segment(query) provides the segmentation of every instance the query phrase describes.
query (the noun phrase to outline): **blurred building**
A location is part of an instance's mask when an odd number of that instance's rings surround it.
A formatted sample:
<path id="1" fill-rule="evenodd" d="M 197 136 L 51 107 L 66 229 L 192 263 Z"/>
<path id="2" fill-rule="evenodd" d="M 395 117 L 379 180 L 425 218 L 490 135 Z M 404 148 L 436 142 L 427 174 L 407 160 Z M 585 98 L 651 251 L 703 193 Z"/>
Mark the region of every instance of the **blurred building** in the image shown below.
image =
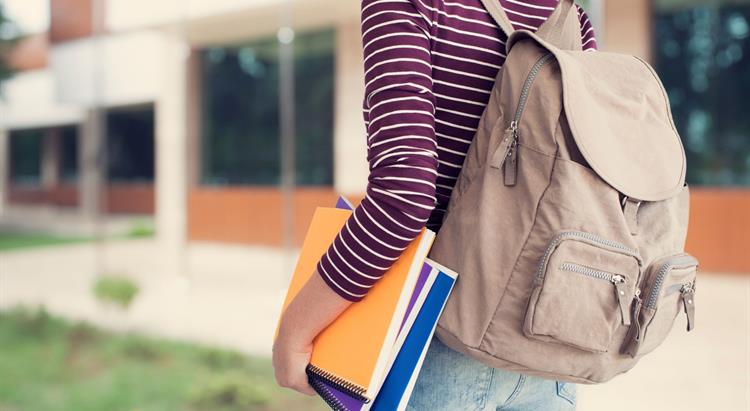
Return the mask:
<path id="1" fill-rule="evenodd" d="M 280 93 L 280 38 L 291 34 L 278 29 L 290 15 L 294 24 L 295 142 L 294 239 L 299 243 L 315 205 L 332 204 L 339 193 L 360 199 L 367 181 L 365 134 L 361 113 L 363 81 L 358 2 L 334 0 L 50 0 L 49 32 L 27 36 L 10 55 L 13 66 L 20 71 L 4 85 L 0 109 L 0 213 L 9 219 L 18 210 L 31 217 L 36 210 L 89 218 L 101 211 L 111 215 L 153 215 L 158 236 L 167 251 L 177 249 L 185 241 L 218 241 L 279 246 L 283 241 L 279 105 Z M 750 2 L 739 0 L 592 0 L 583 2 L 595 24 L 600 48 L 639 55 L 654 64 L 669 92 L 675 117 L 688 153 L 692 203 L 689 250 L 700 258 L 706 270 L 750 272 L 750 119 L 743 103 L 750 90 Z"/>

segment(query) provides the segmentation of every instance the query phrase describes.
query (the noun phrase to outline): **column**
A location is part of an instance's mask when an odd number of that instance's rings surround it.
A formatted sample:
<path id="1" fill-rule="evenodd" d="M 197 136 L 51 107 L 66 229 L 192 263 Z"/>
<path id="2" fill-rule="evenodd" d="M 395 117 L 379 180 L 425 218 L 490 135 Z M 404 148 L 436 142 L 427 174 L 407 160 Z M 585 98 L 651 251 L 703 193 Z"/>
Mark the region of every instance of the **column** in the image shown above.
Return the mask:
<path id="1" fill-rule="evenodd" d="M 8 129 L 0 128 L 0 216 L 2 216 L 6 210 L 7 202 L 7 192 L 9 188 L 10 168 L 9 136 Z"/>
<path id="2" fill-rule="evenodd" d="M 187 118 L 187 73 L 189 50 L 178 27 L 165 30 L 166 36 L 162 63 L 163 71 L 162 89 L 157 98 L 155 111 L 156 127 L 156 173 L 155 180 L 156 202 L 155 225 L 163 273 L 169 275 L 185 275 L 184 250 L 186 240 L 187 208 L 188 157 Z"/>
<path id="3" fill-rule="evenodd" d="M 90 109 L 86 111 L 85 117 L 80 129 L 78 149 L 78 160 L 79 176 L 78 181 L 79 203 L 79 212 L 86 218 L 95 218 L 99 212 L 101 196 L 100 192 L 103 186 L 103 167 L 104 159 L 100 152 L 100 145 L 104 143 L 103 132 L 103 112 L 99 109 Z"/>
<path id="4" fill-rule="evenodd" d="M 605 50 L 635 55 L 650 61 L 652 60 L 651 46 L 652 42 L 652 26 L 651 21 L 652 13 L 650 0 L 630 0 L 626 1 L 612 0 L 606 0 L 603 5 L 604 15 L 604 33 L 602 38 Z"/>
<path id="5" fill-rule="evenodd" d="M 352 195 L 363 195 L 365 190 L 368 174 L 368 168 L 366 160 L 366 132 L 362 115 L 362 103 L 364 96 L 364 80 L 360 26 L 358 20 L 352 20 L 339 25 L 336 30 L 335 57 L 335 92 L 334 131 L 334 177 L 335 189 L 340 193 Z"/>
<path id="6" fill-rule="evenodd" d="M 60 146 L 61 134 L 59 128 L 51 128 L 46 131 L 42 141 L 41 164 L 41 180 L 42 186 L 45 190 L 55 188 L 59 182 L 60 160 Z"/>

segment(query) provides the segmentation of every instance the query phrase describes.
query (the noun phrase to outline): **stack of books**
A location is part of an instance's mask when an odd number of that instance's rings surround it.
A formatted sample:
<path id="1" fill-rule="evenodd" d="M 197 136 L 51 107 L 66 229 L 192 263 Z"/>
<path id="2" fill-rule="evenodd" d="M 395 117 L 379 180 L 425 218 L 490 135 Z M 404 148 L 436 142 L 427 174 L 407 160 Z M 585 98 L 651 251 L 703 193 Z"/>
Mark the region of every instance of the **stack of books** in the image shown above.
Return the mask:
<path id="1" fill-rule="evenodd" d="M 310 384 L 331 408 L 338 411 L 404 410 L 410 396 L 440 315 L 457 278 L 456 273 L 426 257 L 436 234 L 425 228 L 409 246 L 361 301 L 354 303 L 315 338 L 310 364 L 306 367 Z M 315 271 L 317 262 L 325 252 L 352 213 L 352 205 L 342 197 L 335 207 L 317 207 L 306 235 L 284 304 L 284 310 Z"/>

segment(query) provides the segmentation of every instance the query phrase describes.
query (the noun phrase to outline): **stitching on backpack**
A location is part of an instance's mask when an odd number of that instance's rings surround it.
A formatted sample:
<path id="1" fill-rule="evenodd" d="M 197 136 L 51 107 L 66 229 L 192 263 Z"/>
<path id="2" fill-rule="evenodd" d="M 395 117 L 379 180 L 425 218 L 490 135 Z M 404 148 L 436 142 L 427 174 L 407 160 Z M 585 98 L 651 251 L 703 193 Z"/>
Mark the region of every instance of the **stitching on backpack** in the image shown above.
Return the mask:
<path id="1" fill-rule="evenodd" d="M 552 175 L 554 175 L 557 164 L 557 155 L 559 152 L 559 146 L 556 145 L 556 151 L 555 156 L 549 156 L 548 154 L 540 153 L 553 159 L 554 160 L 547 185 L 539 197 L 535 207 L 534 217 L 530 228 L 520 252 L 519 252 L 513 265 L 508 279 L 503 290 L 502 294 L 499 299 L 492 316 L 490 320 L 485 327 L 484 331 L 482 332 L 478 348 L 482 346 L 485 340 L 487 331 L 495 318 L 496 318 L 497 312 L 507 294 L 507 288 L 514 276 L 517 266 L 522 255 L 527 246 L 532 233 L 537 223 L 541 201 L 545 196 L 552 184 Z M 560 128 L 560 121 L 558 116 L 558 120 L 554 135 L 556 136 Z"/>

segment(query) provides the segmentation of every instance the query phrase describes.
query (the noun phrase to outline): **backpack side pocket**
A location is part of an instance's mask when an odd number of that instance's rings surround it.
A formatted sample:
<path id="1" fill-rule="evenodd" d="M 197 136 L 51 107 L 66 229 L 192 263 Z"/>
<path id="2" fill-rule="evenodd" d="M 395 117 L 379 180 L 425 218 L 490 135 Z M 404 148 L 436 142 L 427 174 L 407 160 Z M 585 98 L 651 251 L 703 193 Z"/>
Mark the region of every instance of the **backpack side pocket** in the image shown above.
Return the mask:
<path id="1" fill-rule="evenodd" d="M 683 252 L 658 259 L 649 266 L 643 281 L 643 291 L 640 299 L 634 307 L 633 316 L 634 320 L 623 348 L 624 353 L 634 357 L 648 353 L 652 351 L 663 342 L 671 330 L 680 311 L 685 311 L 687 319 L 687 331 L 694 329 L 695 313 L 695 285 L 698 263 L 697 258 Z"/>
<path id="2" fill-rule="evenodd" d="M 614 334 L 621 325 L 629 325 L 631 321 L 629 306 L 634 296 L 640 270 L 639 259 L 636 252 L 620 244 L 587 232 L 570 230 L 558 233 L 552 240 L 538 268 L 524 323 L 524 334 L 528 337 L 544 341 L 560 343 L 583 350 L 598 353 L 608 352 Z"/>

